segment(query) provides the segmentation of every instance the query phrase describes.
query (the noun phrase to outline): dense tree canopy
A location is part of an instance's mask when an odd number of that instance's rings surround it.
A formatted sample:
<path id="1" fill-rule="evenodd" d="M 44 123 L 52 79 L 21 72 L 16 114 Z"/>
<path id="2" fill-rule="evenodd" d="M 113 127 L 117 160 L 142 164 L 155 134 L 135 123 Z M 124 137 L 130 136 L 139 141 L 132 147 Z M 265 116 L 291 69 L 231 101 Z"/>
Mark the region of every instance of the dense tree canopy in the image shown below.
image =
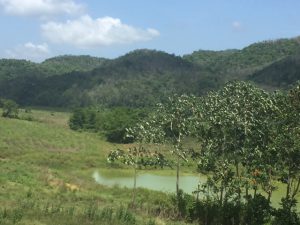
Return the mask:
<path id="1" fill-rule="evenodd" d="M 132 138 L 126 137 L 126 128 L 131 126 L 137 123 L 141 120 L 146 117 L 147 113 L 147 109 L 135 109 L 125 108 L 119 107 L 111 109 L 106 109 L 101 107 L 97 108 L 81 108 L 75 109 L 70 119 L 69 124 L 71 129 L 78 130 L 85 130 L 94 132 L 98 132 L 105 136 L 107 140 L 112 142 L 123 143 L 131 142 L 134 140 Z"/>
<path id="2" fill-rule="evenodd" d="M 173 94 L 193 94 L 197 96 L 205 94 L 209 91 L 217 89 L 224 85 L 229 80 L 251 80 L 269 89 L 279 88 L 286 88 L 299 78 L 298 68 L 300 47 L 299 38 L 293 39 L 282 39 L 274 41 L 267 41 L 251 45 L 241 50 L 211 51 L 200 51 L 181 57 L 154 50 L 137 50 L 112 60 L 87 56 L 62 56 L 49 59 L 41 63 L 34 63 L 23 60 L 12 60 L 4 59 L 0 60 L 0 97 L 11 99 L 22 105 L 66 107 L 70 108 L 95 105 L 104 105 L 110 107 L 122 106 L 127 107 L 138 107 L 153 106 L 157 103 L 167 101 L 167 97 Z"/>

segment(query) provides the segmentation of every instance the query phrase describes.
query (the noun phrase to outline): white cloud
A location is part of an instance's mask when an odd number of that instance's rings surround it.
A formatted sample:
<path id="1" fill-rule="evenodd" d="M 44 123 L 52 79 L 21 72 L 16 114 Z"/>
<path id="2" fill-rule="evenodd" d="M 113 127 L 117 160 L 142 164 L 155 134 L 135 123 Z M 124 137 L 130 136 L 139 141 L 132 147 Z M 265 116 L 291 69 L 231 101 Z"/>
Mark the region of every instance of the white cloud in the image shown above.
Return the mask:
<path id="1" fill-rule="evenodd" d="M 93 19 L 89 15 L 85 15 L 76 20 L 69 20 L 65 23 L 61 23 L 51 22 L 46 23 L 41 26 L 43 35 L 50 41 L 55 43 L 59 43 L 70 44 L 77 47 L 82 48 L 86 48 L 98 46 L 107 46 L 115 44 L 124 44 L 142 41 L 147 41 L 159 36 L 159 32 L 154 29 L 144 29 L 136 28 L 132 26 L 122 23 L 120 19 L 116 18 L 108 17 Z"/>
<path id="2" fill-rule="evenodd" d="M 35 16 L 44 17 L 49 15 L 62 14 L 76 14 L 82 12 L 84 7 L 81 5 L 76 3 L 72 0 L 0 0 L 0 4 L 3 8 L 5 12 L 12 15 L 25 16 Z"/>
<path id="3" fill-rule="evenodd" d="M 241 30 L 243 28 L 242 23 L 238 21 L 234 21 L 232 24 L 233 29 L 236 30 Z"/>
<path id="4" fill-rule="evenodd" d="M 24 59 L 26 59 L 34 61 L 39 61 L 48 56 L 50 52 L 48 45 L 46 43 L 40 44 L 34 44 L 30 42 L 27 43 L 23 45 L 19 45 L 16 47 L 12 49 L 8 50 L 6 50 L 6 53 L 9 58 Z"/>

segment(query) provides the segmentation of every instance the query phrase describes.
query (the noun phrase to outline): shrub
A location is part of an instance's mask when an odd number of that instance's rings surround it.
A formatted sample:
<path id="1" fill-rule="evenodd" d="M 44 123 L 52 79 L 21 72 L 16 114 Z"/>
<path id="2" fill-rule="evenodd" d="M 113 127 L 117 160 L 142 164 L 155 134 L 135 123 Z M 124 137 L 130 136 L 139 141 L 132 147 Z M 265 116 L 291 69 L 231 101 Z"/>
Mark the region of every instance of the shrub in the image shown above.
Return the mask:
<path id="1" fill-rule="evenodd" d="M 296 212 L 295 208 L 296 208 L 297 201 L 296 200 L 292 200 L 288 198 L 283 198 L 281 201 L 281 208 L 280 208 L 275 211 L 274 212 L 274 220 L 272 221 L 272 225 L 300 225 L 300 220 L 299 216 Z"/>
<path id="2" fill-rule="evenodd" d="M 18 112 L 19 112 L 18 108 L 18 104 L 15 102 L 11 100 L 2 100 L 1 103 L 3 110 L 2 116 L 4 117 L 11 118 L 18 118 Z"/>
<path id="3" fill-rule="evenodd" d="M 270 220 L 270 218 L 271 208 L 269 202 L 265 197 L 260 194 L 258 194 L 253 198 L 250 196 L 245 206 L 245 216 L 244 221 L 246 224 L 253 225 L 260 225 L 265 223 Z"/>

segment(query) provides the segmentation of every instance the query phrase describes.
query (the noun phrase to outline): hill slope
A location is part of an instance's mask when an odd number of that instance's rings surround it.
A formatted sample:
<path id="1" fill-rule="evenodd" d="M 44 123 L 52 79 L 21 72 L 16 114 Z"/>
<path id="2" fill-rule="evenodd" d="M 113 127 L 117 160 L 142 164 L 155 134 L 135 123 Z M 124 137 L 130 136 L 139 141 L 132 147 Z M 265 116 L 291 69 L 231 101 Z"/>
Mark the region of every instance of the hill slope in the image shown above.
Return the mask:
<path id="1" fill-rule="evenodd" d="M 77 56 L 67 55 L 63 55 L 65 56 L 59 56 L 48 59 L 41 63 L 40 66 L 54 75 L 69 73 L 75 71 L 90 71 L 100 66 L 106 61 L 108 60 L 108 59 L 89 56 L 85 55 Z"/>
<path id="2" fill-rule="evenodd" d="M 64 113 L 41 111 L 37 112 L 33 110 L 32 115 L 35 119 L 38 112 L 39 122 L 0 118 L 0 169 L 1 173 L 0 180 L 0 225 L 22 224 L 26 225 L 39 224 L 61 224 L 76 225 L 87 224 L 94 225 L 98 224 L 107 225 L 138 224 L 147 225 L 150 219 L 145 219 L 145 213 L 157 208 L 164 208 L 164 203 L 160 204 L 161 200 L 168 202 L 170 198 L 167 194 L 163 193 L 140 189 L 137 198 L 137 202 L 147 202 L 147 206 L 143 205 L 138 212 L 126 210 L 126 215 L 131 217 L 126 221 L 119 216 L 115 216 L 125 212 L 125 207 L 131 203 L 132 190 L 116 186 L 112 188 L 96 183 L 92 177 L 93 173 L 98 170 L 109 176 L 115 174 L 131 176 L 133 171 L 124 169 L 120 170 L 108 166 L 106 157 L 110 151 L 119 148 L 127 148 L 122 145 L 112 145 L 100 139 L 96 134 L 72 131 L 60 123 L 69 115 Z M 41 115 L 44 119 L 51 117 L 56 123 L 40 120 Z M 146 218 L 154 218 L 154 215 L 148 214 Z M 170 225 L 175 223 L 165 221 Z M 182 222 L 177 225 L 186 224 Z M 132 222 L 133 218 L 136 223 Z"/>
<path id="3" fill-rule="evenodd" d="M 49 106 L 80 106 L 94 104 L 101 104 L 111 106 L 126 106 L 139 107 L 152 105 L 163 100 L 173 92 L 180 93 L 189 93 L 202 94 L 206 91 L 216 87 L 218 82 L 213 75 L 203 70 L 197 65 L 195 65 L 179 57 L 158 51 L 148 50 L 136 50 L 114 60 L 105 61 L 100 67 L 88 72 L 73 72 L 62 75 L 52 76 L 46 78 L 34 77 L 23 79 L 14 79 L 0 84 L 0 95 L 13 99 L 22 104 L 40 105 Z"/>
<path id="4" fill-rule="evenodd" d="M 272 88 L 272 89 L 280 87 L 281 88 L 286 88 L 290 85 L 294 83 L 298 80 L 300 80 L 300 55 L 298 54 L 299 55 L 295 55 L 287 57 L 279 61 L 274 63 L 267 67 L 257 72 L 250 76 L 249 75 L 249 80 L 253 81 L 258 84 L 268 88 Z"/>
<path id="5" fill-rule="evenodd" d="M 0 82 L 3 81 L 12 79 L 20 77 L 26 77 L 34 75 L 32 74 L 37 74 L 41 77 L 43 77 L 47 75 L 46 71 L 39 67 L 40 66 L 36 63 L 31 62 L 26 60 L 8 59 L 0 59 Z"/>
<path id="6" fill-rule="evenodd" d="M 229 79 L 245 79 L 249 75 L 265 67 L 274 62 L 284 58 L 288 56 L 300 53 L 300 37 L 290 39 L 280 39 L 272 41 L 266 41 L 253 44 L 248 46 L 241 50 L 213 51 L 205 51 L 201 50 L 195 52 L 190 55 L 186 55 L 183 57 L 191 62 L 196 63 L 203 66 L 220 75 L 225 76 Z"/>
<path id="7" fill-rule="evenodd" d="M 98 67 L 108 60 L 108 59 L 94 57 L 88 56 L 60 56 L 48 59 L 41 63 L 36 63 L 25 60 L 11 59 L 0 59 L 0 81 L 12 79 L 22 77 L 33 77 L 33 76 L 41 78 L 46 77 L 68 73 L 75 71 L 83 72 L 86 71 L 90 71 Z"/>

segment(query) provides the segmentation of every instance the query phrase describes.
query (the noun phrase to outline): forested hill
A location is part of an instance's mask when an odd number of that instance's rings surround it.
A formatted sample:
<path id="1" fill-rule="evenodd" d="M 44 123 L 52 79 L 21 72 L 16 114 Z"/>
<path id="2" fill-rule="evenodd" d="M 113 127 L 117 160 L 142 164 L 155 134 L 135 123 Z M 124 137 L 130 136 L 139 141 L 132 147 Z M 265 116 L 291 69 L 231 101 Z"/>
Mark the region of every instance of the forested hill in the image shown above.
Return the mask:
<path id="1" fill-rule="evenodd" d="M 66 55 L 64 56 L 60 56 L 48 59 L 41 63 L 34 63 L 26 60 L 10 59 L 0 59 L 0 80 L 9 80 L 14 78 L 23 77 L 29 77 L 35 76 L 40 78 L 43 77 L 47 77 L 55 75 L 59 75 L 76 71 L 82 72 L 86 71 L 90 71 L 98 67 L 108 60 L 108 59 L 94 57 L 88 56 L 72 56 Z"/>
<path id="2" fill-rule="evenodd" d="M 0 59 L 0 82 L 6 80 L 8 80 L 20 77 L 33 76 L 31 75 L 36 74 L 41 77 L 47 76 L 47 72 L 42 69 L 38 64 L 28 61 L 24 60 L 8 59 Z"/>
<path id="3" fill-rule="evenodd" d="M 143 49 L 134 51 L 113 60 L 88 56 L 61 56 L 49 59 L 41 63 L 35 63 L 23 60 L 12 60 L 4 59 L 0 60 L 0 97 L 12 99 L 23 105 L 67 107 L 74 107 L 98 104 L 109 106 L 121 106 L 140 107 L 151 106 L 158 102 L 163 101 L 172 93 L 191 93 L 199 96 L 210 90 L 218 88 L 227 81 L 236 79 L 241 80 L 250 80 L 264 87 L 271 88 L 285 88 L 299 79 L 300 38 L 269 41 L 253 44 L 241 50 L 209 51 L 197 51 L 191 54 L 180 57 L 160 51 Z"/>
<path id="4" fill-rule="evenodd" d="M 273 89 L 278 88 L 287 88 L 292 84 L 299 80 L 300 80 L 300 54 L 296 54 L 298 55 L 293 55 L 285 58 L 272 64 L 248 77 L 250 81 L 251 80 L 260 85 L 264 87 Z"/>
<path id="5" fill-rule="evenodd" d="M 225 76 L 229 79 L 235 78 L 236 79 L 243 79 L 249 75 L 265 67 L 274 62 L 284 58 L 288 56 L 300 53 L 300 37 L 289 39 L 281 39 L 256 43 L 250 45 L 240 50 L 232 49 L 234 50 L 218 51 L 203 51 L 205 50 L 196 51 L 189 55 L 185 55 L 184 58 L 189 61 L 203 66 L 213 72 Z"/>
<path id="6" fill-rule="evenodd" d="M 77 56 L 67 55 L 63 55 L 65 56 L 59 56 L 48 59 L 41 63 L 40 65 L 43 69 L 48 70 L 50 74 L 55 75 L 69 73 L 75 71 L 90 71 L 100 66 L 105 62 L 109 60 L 108 59 L 89 56 L 85 55 Z"/>
<path id="7" fill-rule="evenodd" d="M 88 72 L 80 72 L 76 71 L 62 75 L 50 76 L 45 78 L 33 76 L 22 79 L 18 78 L 9 80 L 0 83 L 0 96 L 16 100 L 18 103 L 26 105 L 35 105 L 67 107 L 80 106 L 94 104 L 98 104 L 110 106 L 123 106 L 140 107 L 152 105 L 167 98 L 171 93 L 194 93 L 199 95 L 218 86 L 218 81 L 213 75 L 202 70 L 199 66 L 184 60 L 180 57 L 165 53 L 160 51 L 148 50 L 136 50 L 114 60 L 106 60 L 100 67 Z"/>

